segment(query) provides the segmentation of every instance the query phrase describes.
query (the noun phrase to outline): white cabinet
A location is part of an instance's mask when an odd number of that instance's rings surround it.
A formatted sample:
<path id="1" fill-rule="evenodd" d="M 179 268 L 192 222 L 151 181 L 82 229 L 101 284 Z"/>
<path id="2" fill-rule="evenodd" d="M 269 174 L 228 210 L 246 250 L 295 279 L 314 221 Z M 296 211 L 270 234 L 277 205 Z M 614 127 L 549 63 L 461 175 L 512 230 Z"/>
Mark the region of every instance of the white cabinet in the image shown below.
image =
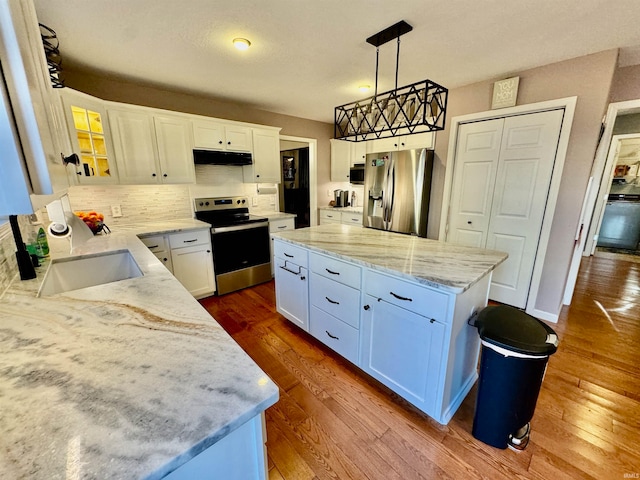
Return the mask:
<path id="1" fill-rule="evenodd" d="M 279 142 L 279 129 L 257 129 L 253 128 L 253 164 L 244 167 L 243 174 L 245 183 L 281 183 L 281 168 Z"/>
<path id="2" fill-rule="evenodd" d="M 341 223 L 341 213 L 336 209 L 328 210 L 330 209 L 321 209 L 320 214 L 319 223 L 320 225 L 332 223 Z"/>
<path id="3" fill-rule="evenodd" d="M 306 250 L 281 241 L 274 241 L 276 299 L 276 310 L 290 321 L 304 330 L 309 332 L 309 318 L 308 269 L 308 258 Z"/>
<path id="4" fill-rule="evenodd" d="M 159 166 L 161 174 L 159 180 L 163 183 L 195 183 L 195 173 L 192 150 L 191 134 L 188 121 L 180 117 L 154 115 L 154 123 L 157 142 Z"/>
<path id="5" fill-rule="evenodd" d="M 29 193 L 48 194 L 68 187 L 66 173 L 61 160 L 60 153 L 62 148 L 58 139 L 64 130 L 60 119 L 56 115 L 55 103 L 58 97 L 51 87 L 36 15 L 32 2 L 4 1 L 0 3 L 0 74 L 3 78 L 0 94 L 0 144 L 2 148 L 2 174 L 0 178 L 0 215 L 32 213 Z"/>
<path id="6" fill-rule="evenodd" d="M 359 353 L 358 349 L 360 324 L 359 320 L 361 268 L 352 264 L 314 253 L 309 253 L 310 282 L 309 287 L 310 317 L 310 327 L 309 331 L 313 336 L 353 363 L 358 364 Z"/>
<path id="7" fill-rule="evenodd" d="M 179 116 L 155 115 L 151 110 L 140 108 L 123 109 L 109 109 L 109 120 L 112 129 L 120 182 L 134 184 L 181 183 L 193 183 L 195 179 L 195 171 L 193 163 L 191 134 L 187 120 Z"/>
<path id="8" fill-rule="evenodd" d="M 322 226 L 324 224 L 337 223 L 351 225 L 362 226 L 362 212 L 346 211 L 342 211 L 338 208 L 334 209 L 320 209 L 320 213 L 319 222 Z"/>
<path id="9" fill-rule="evenodd" d="M 286 218 L 274 220 L 269 220 L 269 234 L 295 229 L 295 218 L 291 217 L 292 218 Z M 271 266 L 271 271 L 272 277 L 274 274 L 274 256 L 273 239 L 270 239 Z"/>
<path id="10" fill-rule="evenodd" d="M 306 312 L 307 300 L 309 309 L 309 332 L 328 346 L 442 424 L 447 424 L 477 379 L 477 364 L 480 345 L 477 330 L 468 324 L 469 316 L 486 305 L 491 274 L 486 275 L 463 292 L 455 293 L 448 290 L 429 286 L 346 261 L 342 252 L 339 259 L 329 253 L 325 255 L 276 239 L 275 244 L 277 261 L 282 261 L 285 252 L 290 255 L 289 261 L 280 264 L 298 275 L 279 279 L 276 269 L 276 295 L 278 311 L 287 318 L 299 324 L 290 313 L 294 307 L 300 312 Z M 307 296 L 298 276 L 307 274 L 305 269 L 298 270 L 298 265 L 306 260 L 308 255 L 309 286 Z"/>
<path id="11" fill-rule="evenodd" d="M 165 266 L 172 274 L 173 271 L 170 248 L 168 238 L 166 235 L 152 235 L 154 236 L 142 237 L 140 239 L 147 247 Z"/>
<path id="12" fill-rule="evenodd" d="M 198 298 L 210 295 L 215 292 L 215 279 L 213 267 L 213 259 L 209 229 L 202 229 L 178 233 L 143 236 L 139 238 L 149 249 L 173 274 L 180 282 L 194 297 Z"/>
<path id="13" fill-rule="evenodd" d="M 64 89 L 60 94 L 72 151 L 78 155 L 80 164 L 74 167 L 72 165 L 68 166 L 68 170 L 74 169 L 76 178 L 73 183 L 86 184 L 105 184 L 118 182 L 118 176 L 111 133 L 104 101 L 98 98 L 68 89 Z"/>
<path id="14" fill-rule="evenodd" d="M 444 336 L 444 325 L 434 320 L 378 299 L 370 295 L 365 295 L 362 320 L 362 339 L 361 368 L 434 418 L 438 416 L 435 410 L 439 384 Z"/>
<path id="15" fill-rule="evenodd" d="M 227 124 L 220 122 L 204 120 L 192 120 L 191 124 L 193 132 L 194 144 L 194 148 L 199 149 L 204 149 L 230 151 L 251 152 L 253 148 L 253 142 L 252 129 L 241 125 Z"/>
<path id="16" fill-rule="evenodd" d="M 108 115 L 112 132 L 117 164 L 121 183 L 142 184 L 157 183 L 158 177 L 156 143 L 153 124 L 153 117 L 144 111 L 109 109 Z"/>
<path id="17" fill-rule="evenodd" d="M 230 433 L 174 471 L 162 478 L 166 480 L 187 480 L 212 478 L 227 479 L 247 479 L 264 480 L 268 479 L 266 451 L 266 429 L 264 423 L 264 413 L 251 419 L 243 425 Z"/>
<path id="18" fill-rule="evenodd" d="M 171 257 L 174 275 L 193 296 L 198 298 L 210 295 L 215 292 L 215 280 L 213 266 L 213 257 L 209 229 L 172 234 L 168 237 L 171 250 Z"/>
<path id="19" fill-rule="evenodd" d="M 349 182 L 350 178 L 349 171 L 351 166 L 357 163 L 365 163 L 366 159 L 366 142 L 350 142 L 342 140 L 330 139 L 331 151 L 331 163 L 330 178 L 332 182 Z"/>
<path id="20" fill-rule="evenodd" d="M 375 153 L 414 149 L 419 148 L 426 148 L 433 149 L 435 145 L 435 133 L 431 132 L 427 132 L 417 134 L 371 140 L 366 142 L 366 153 Z"/>

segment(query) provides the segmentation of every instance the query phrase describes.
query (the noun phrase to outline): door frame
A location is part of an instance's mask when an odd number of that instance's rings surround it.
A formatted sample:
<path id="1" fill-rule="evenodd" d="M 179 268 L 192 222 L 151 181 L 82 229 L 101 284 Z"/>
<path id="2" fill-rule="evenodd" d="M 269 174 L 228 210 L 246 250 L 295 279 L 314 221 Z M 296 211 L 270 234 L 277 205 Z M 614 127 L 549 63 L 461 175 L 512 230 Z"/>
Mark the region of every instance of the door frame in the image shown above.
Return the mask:
<path id="1" fill-rule="evenodd" d="M 309 149 L 309 186 L 310 224 L 311 226 L 318 225 L 317 178 L 317 139 L 300 137 L 287 135 L 280 135 L 280 140 L 291 141 L 295 142 L 308 143 Z M 277 188 L 281 188 L 279 184 Z"/>
<path id="2" fill-rule="evenodd" d="M 564 109 L 564 114 L 561 126 L 556 155 L 549 188 L 549 192 L 542 223 L 527 302 L 525 310 L 530 315 L 552 322 L 558 322 L 558 313 L 541 311 L 535 308 L 547 249 L 563 170 L 577 101 L 577 96 L 563 98 L 513 107 L 458 116 L 452 118 L 451 123 L 444 184 L 443 200 L 439 233 L 439 239 L 445 242 L 448 231 L 451 196 L 458 138 L 460 124 L 490 120 L 512 116 L 529 114 L 559 109 Z"/>

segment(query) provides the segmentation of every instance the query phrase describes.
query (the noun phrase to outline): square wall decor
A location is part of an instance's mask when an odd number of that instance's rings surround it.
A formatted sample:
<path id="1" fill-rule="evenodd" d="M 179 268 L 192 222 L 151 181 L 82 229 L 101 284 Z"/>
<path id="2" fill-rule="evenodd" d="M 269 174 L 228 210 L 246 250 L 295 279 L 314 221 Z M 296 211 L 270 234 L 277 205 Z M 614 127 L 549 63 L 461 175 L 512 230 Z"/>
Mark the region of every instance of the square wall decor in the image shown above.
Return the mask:
<path id="1" fill-rule="evenodd" d="M 519 76 L 510 78 L 495 82 L 493 92 L 492 104 L 491 108 L 495 109 L 515 106 L 516 104 L 519 81 Z"/>

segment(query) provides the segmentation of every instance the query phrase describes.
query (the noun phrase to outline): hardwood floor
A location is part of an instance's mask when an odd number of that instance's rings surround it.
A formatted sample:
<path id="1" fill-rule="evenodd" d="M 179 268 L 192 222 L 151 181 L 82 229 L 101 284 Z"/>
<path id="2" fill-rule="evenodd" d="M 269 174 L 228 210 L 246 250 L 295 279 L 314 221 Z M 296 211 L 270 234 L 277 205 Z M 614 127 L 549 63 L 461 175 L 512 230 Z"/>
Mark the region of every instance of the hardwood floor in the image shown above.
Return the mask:
<path id="1" fill-rule="evenodd" d="M 607 258 L 592 257 L 583 260 L 572 305 L 563 309 L 559 323 L 551 325 L 561 338 L 558 352 L 551 357 L 533 420 L 530 445 L 522 452 L 492 448 L 473 438 L 471 432 L 476 392 L 472 390 L 447 427 L 438 424 L 279 315 L 275 310 L 274 286 L 272 282 L 223 296 L 203 299 L 201 303 L 280 387 L 280 401 L 267 411 L 267 446 L 270 480 L 341 479 L 430 479 L 434 478 L 541 479 L 583 478 L 588 479 L 639 478 L 640 474 L 640 354 L 640 264 Z"/>

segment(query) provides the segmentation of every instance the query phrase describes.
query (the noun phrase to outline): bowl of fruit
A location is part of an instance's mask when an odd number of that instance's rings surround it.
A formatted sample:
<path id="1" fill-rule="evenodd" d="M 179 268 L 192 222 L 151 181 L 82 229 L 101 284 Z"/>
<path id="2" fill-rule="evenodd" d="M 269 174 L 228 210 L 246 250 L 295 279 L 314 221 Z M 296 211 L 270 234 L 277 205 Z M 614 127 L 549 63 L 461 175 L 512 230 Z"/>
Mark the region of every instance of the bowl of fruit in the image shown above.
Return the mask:
<path id="1" fill-rule="evenodd" d="M 93 233 L 95 235 L 101 232 L 110 233 L 109 229 L 104 223 L 104 215 L 100 213 L 94 211 L 86 212 L 79 211 L 73 213 L 82 220 Z"/>

